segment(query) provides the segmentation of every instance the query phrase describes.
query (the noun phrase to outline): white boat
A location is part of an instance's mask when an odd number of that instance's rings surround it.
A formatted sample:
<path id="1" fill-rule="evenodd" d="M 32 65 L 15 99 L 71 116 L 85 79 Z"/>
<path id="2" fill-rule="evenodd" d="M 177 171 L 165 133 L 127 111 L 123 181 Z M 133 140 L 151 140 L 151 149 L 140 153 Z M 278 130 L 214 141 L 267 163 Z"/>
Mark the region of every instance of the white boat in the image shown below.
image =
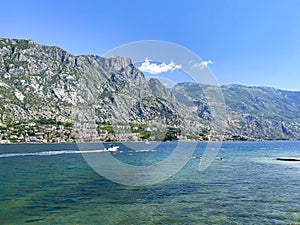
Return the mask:
<path id="1" fill-rule="evenodd" d="M 120 146 L 114 146 L 112 145 L 107 148 L 105 148 L 105 151 L 110 152 L 117 152 L 119 147 Z"/>

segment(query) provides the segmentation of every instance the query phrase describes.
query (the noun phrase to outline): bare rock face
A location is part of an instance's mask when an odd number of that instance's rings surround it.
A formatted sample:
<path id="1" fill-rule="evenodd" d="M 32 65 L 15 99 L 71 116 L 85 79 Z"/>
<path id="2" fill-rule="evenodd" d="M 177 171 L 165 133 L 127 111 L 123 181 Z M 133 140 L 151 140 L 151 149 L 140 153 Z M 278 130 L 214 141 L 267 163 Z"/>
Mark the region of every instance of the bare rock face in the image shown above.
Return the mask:
<path id="1" fill-rule="evenodd" d="M 148 82 L 142 72 L 138 70 L 131 58 L 114 57 L 108 58 L 92 55 L 73 56 L 60 48 L 40 45 L 29 40 L 0 39 L 0 79 L 1 106 L 0 121 L 11 120 L 17 120 L 21 121 L 44 118 L 49 119 L 58 117 L 66 121 L 70 120 L 71 111 L 78 106 L 86 105 L 94 108 L 97 120 L 121 124 L 133 122 L 147 124 L 154 120 L 163 121 L 169 125 L 184 128 L 187 115 L 197 121 L 196 114 L 192 112 L 184 112 L 183 107 L 174 97 L 170 90 L 166 88 L 157 80 L 152 79 Z M 16 107 L 21 108 L 16 111 L 23 112 L 12 116 L 11 112 L 16 110 Z"/>

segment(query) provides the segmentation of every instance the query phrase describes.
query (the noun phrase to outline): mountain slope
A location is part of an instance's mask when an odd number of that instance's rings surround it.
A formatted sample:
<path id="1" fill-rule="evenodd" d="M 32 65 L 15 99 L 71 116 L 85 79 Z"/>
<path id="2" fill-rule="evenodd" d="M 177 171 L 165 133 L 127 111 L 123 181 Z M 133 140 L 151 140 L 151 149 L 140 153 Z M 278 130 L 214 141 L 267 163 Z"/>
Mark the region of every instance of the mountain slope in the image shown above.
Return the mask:
<path id="1" fill-rule="evenodd" d="M 225 85 L 221 87 L 227 108 L 227 117 L 228 122 L 227 133 L 232 136 L 239 136 L 248 138 L 263 139 L 300 139 L 300 92 L 290 92 L 267 87 L 250 87 L 239 85 Z M 210 112 L 207 106 L 203 92 L 208 86 L 189 83 L 180 83 L 174 89 L 175 93 L 178 93 L 178 89 L 183 90 L 198 108 L 198 113 L 199 117 L 209 118 Z"/>
<path id="2" fill-rule="evenodd" d="M 207 139 L 211 135 L 220 136 L 218 121 L 225 120 L 228 125 L 224 136 L 229 139 L 249 138 L 262 139 L 300 139 L 300 93 L 292 92 L 263 87 L 248 87 L 237 85 L 229 85 L 221 87 L 225 99 L 227 115 L 223 106 L 216 102 L 210 105 L 204 93 L 217 91 L 216 87 L 187 83 L 178 84 L 171 90 L 167 88 L 159 81 L 155 79 L 147 80 L 141 71 L 139 71 L 131 59 L 119 57 L 106 58 L 93 55 L 74 56 L 60 48 L 41 45 L 30 40 L 0 39 L 0 140 L 26 141 L 28 138 L 47 141 L 71 141 L 79 139 L 82 133 L 75 131 L 83 128 L 83 121 L 93 123 L 92 127 L 98 136 L 103 136 L 99 140 L 138 140 L 148 138 L 156 138 L 161 135 L 176 138 L 182 138 L 186 137 Z M 225 111 L 219 117 L 215 118 L 211 107 L 218 108 Z M 93 131 L 84 135 L 83 140 L 87 140 Z"/>
<path id="3" fill-rule="evenodd" d="M 27 121 L 52 120 L 66 122 L 74 122 L 74 118 L 78 117 L 75 112 L 80 108 L 89 108 L 94 112 L 88 119 L 93 120 L 97 123 L 107 123 L 112 124 L 116 127 L 124 126 L 132 123 L 156 126 L 156 129 L 165 129 L 169 126 L 179 128 L 183 130 L 187 127 L 193 127 L 195 132 L 201 125 L 193 112 L 184 112 L 184 107 L 175 99 L 170 90 L 164 87 L 158 80 L 152 79 L 147 81 L 143 74 L 136 67 L 131 59 L 118 57 L 106 58 L 92 55 L 74 56 L 60 48 L 40 45 L 28 40 L 0 39 L 0 122 L 5 125 L 17 122 L 23 123 Z M 80 112 L 84 114 L 88 112 Z"/>

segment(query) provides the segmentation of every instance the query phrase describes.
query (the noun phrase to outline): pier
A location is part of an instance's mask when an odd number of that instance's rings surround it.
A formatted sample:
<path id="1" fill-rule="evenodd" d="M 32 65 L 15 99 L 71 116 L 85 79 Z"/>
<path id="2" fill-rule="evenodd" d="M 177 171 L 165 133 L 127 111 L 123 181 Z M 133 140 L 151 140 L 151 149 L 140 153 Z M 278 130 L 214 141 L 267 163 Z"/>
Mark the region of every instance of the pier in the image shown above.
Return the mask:
<path id="1" fill-rule="evenodd" d="M 276 160 L 285 161 L 300 161 L 300 158 L 292 158 L 288 157 L 290 158 L 284 157 L 285 158 L 279 157 L 281 158 L 277 158 Z"/>

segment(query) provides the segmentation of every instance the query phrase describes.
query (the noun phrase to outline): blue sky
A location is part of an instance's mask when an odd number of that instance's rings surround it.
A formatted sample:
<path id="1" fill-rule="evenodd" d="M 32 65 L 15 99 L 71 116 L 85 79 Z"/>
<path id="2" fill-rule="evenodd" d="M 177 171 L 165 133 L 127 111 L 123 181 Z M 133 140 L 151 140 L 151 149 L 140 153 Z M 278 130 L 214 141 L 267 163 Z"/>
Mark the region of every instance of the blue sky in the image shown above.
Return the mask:
<path id="1" fill-rule="evenodd" d="M 270 86 L 282 89 L 293 90 L 300 90 L 300 1 L 296 0 L 277 1 L 273 0 L 229 0 L 161 1 L 120 1 L 65 0 L 38 1 L 28 0 L 24 1 L 0 0 L 1 7 L 0 20 L 0 37 L 32 39 L 39 43 L 59 46 L 76 55 L 83 54 L 96 54 L 101 55 L 113 48 L 130 42 L 144 40 L 162 40 L 176 43 L 190 49 L 197 54 L 204 60 L 210 60 L 214 63 L 209 65 L 219 83 L 224 84 L 234 83 L 248 85 Z"/>

